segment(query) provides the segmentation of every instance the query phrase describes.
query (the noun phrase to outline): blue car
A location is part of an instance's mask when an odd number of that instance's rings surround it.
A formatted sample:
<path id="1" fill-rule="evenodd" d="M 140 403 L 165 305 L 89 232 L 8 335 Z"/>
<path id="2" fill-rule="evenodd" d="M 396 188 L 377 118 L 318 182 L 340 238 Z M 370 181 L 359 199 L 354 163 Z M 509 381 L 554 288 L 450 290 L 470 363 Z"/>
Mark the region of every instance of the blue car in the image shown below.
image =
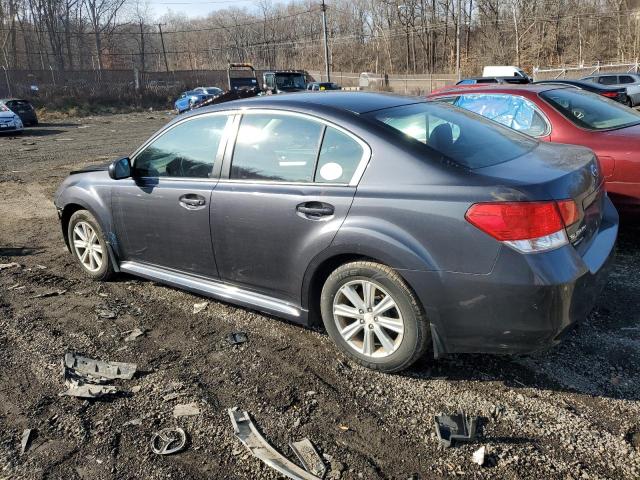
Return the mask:
<path id="1" fill-rule="evenodd" d="M 180 95 L 179 99 L 175 101 L 174 106 L 178 114 L 182 113 L 191 109 L 196 104 L 202 101 L 213 97 L 222 93 L 222 89 L 215 87 L 199 87 L 189 91 L 184 92 Z"/>

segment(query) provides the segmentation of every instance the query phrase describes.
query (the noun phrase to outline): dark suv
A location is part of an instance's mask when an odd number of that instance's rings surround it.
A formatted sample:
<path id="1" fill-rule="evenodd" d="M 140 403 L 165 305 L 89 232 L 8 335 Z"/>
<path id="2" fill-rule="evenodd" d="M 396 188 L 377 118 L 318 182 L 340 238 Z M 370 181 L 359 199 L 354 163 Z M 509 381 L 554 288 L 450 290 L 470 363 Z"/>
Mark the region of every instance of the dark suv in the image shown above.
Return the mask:
<path id="1" fill-rule="evenodd" d="M 66 243 L 88 276 L 102 280 L 122 271 L 283 317 L 308 326 L 321 316 L 327 332 L 349 356 L 369 367 L 393 372 L 409 366 L 431 345 L 436 357 L 450 352 L 529 352 L 554 344 L 573 322 L 587 316 L 604 281 L 617 236 L 618 216 L 603 188 L 603 177 L 593 152 L 585 148 L 542 143 L 477 115 L 449 105 L 407 97 L 366 93 L 326 92 L 321 95 L 295 94 L 239 100 L 198 110 L 169 123 L 131 155 L 107 166 L 73 174 L 62 183 L 55 198 Z"/>

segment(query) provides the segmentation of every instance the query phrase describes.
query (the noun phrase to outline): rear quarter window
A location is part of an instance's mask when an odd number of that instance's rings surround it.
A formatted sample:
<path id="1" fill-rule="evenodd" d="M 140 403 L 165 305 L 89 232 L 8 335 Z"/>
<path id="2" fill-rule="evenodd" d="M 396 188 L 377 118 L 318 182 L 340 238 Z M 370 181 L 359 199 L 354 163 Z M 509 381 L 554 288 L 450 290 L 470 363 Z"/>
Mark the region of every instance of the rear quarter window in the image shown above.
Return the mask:
<path id="1" fill-rule="evenodd" d="M 430 102 L 401 106 L 372 112 L 367 115 L 391 128 L 407 142 L 419 142 L 426 147 L 425 154 L 438 155 L 441 159 L 452 161 L 464 167 L 472 169 L 495 165 L 522 156 L 537 146 L 538 141 L 488 120 L 481 116 L 468 111 L 437 102 Z"/>

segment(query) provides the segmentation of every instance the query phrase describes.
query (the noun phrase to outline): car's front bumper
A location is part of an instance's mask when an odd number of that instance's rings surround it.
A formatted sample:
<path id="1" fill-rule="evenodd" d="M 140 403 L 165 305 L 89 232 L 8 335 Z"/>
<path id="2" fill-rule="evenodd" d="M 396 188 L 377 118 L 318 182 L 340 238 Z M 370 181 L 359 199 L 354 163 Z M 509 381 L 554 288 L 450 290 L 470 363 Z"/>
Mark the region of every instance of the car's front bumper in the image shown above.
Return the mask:
<path id="1" fill-rule="evenodd" d="M 491 274 L 469 274 L 453 272 L 434 272 L 400 271 L 421 299 L 432 326 L 435 355 L 458 352 L 509 353 L 527 353 L 546 348 L 558 343 L 564 333 L 575 323 L 588 315 L 605 283 L 613 260 L 618 227 L 618 214 L 608 198 L 605 203 L 605 213 L 598 232 L 585 252 L 581 255 L 570 245 L 549 252 L 534 254 L 521 254 L 507 247 L 501 249 Z"/>

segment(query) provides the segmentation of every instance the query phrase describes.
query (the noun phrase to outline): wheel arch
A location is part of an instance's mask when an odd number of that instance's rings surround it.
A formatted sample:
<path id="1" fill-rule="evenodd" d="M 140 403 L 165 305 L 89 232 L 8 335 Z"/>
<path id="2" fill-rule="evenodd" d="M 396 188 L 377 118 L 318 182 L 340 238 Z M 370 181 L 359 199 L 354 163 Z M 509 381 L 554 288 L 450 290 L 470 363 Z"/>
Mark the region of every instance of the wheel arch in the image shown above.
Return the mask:
<path id="1" fill-rule="evenodd" d="M 402 273 L 402 270 L 393 265 L 386 257 L 379 252 L 362 251 L 362 248 L 344 249 L 346 248 L 334 249 L 329 248 L 321 254 L 314 258 L 305 273 L 302 284 L 301 301 L 301 307 L 308 311 L 308 323 L 310 326 L 321 325 L 322 321 L 320 311 L 320 297 L 322 288 L 327 278 L 335 269 L 344 264 L 357 261 L 368 261 L 378 263 L 394 269 L 411 290 L 416 293 L 414 287 Z M 417 294 L 416 298 L 421 299 Z"/>

